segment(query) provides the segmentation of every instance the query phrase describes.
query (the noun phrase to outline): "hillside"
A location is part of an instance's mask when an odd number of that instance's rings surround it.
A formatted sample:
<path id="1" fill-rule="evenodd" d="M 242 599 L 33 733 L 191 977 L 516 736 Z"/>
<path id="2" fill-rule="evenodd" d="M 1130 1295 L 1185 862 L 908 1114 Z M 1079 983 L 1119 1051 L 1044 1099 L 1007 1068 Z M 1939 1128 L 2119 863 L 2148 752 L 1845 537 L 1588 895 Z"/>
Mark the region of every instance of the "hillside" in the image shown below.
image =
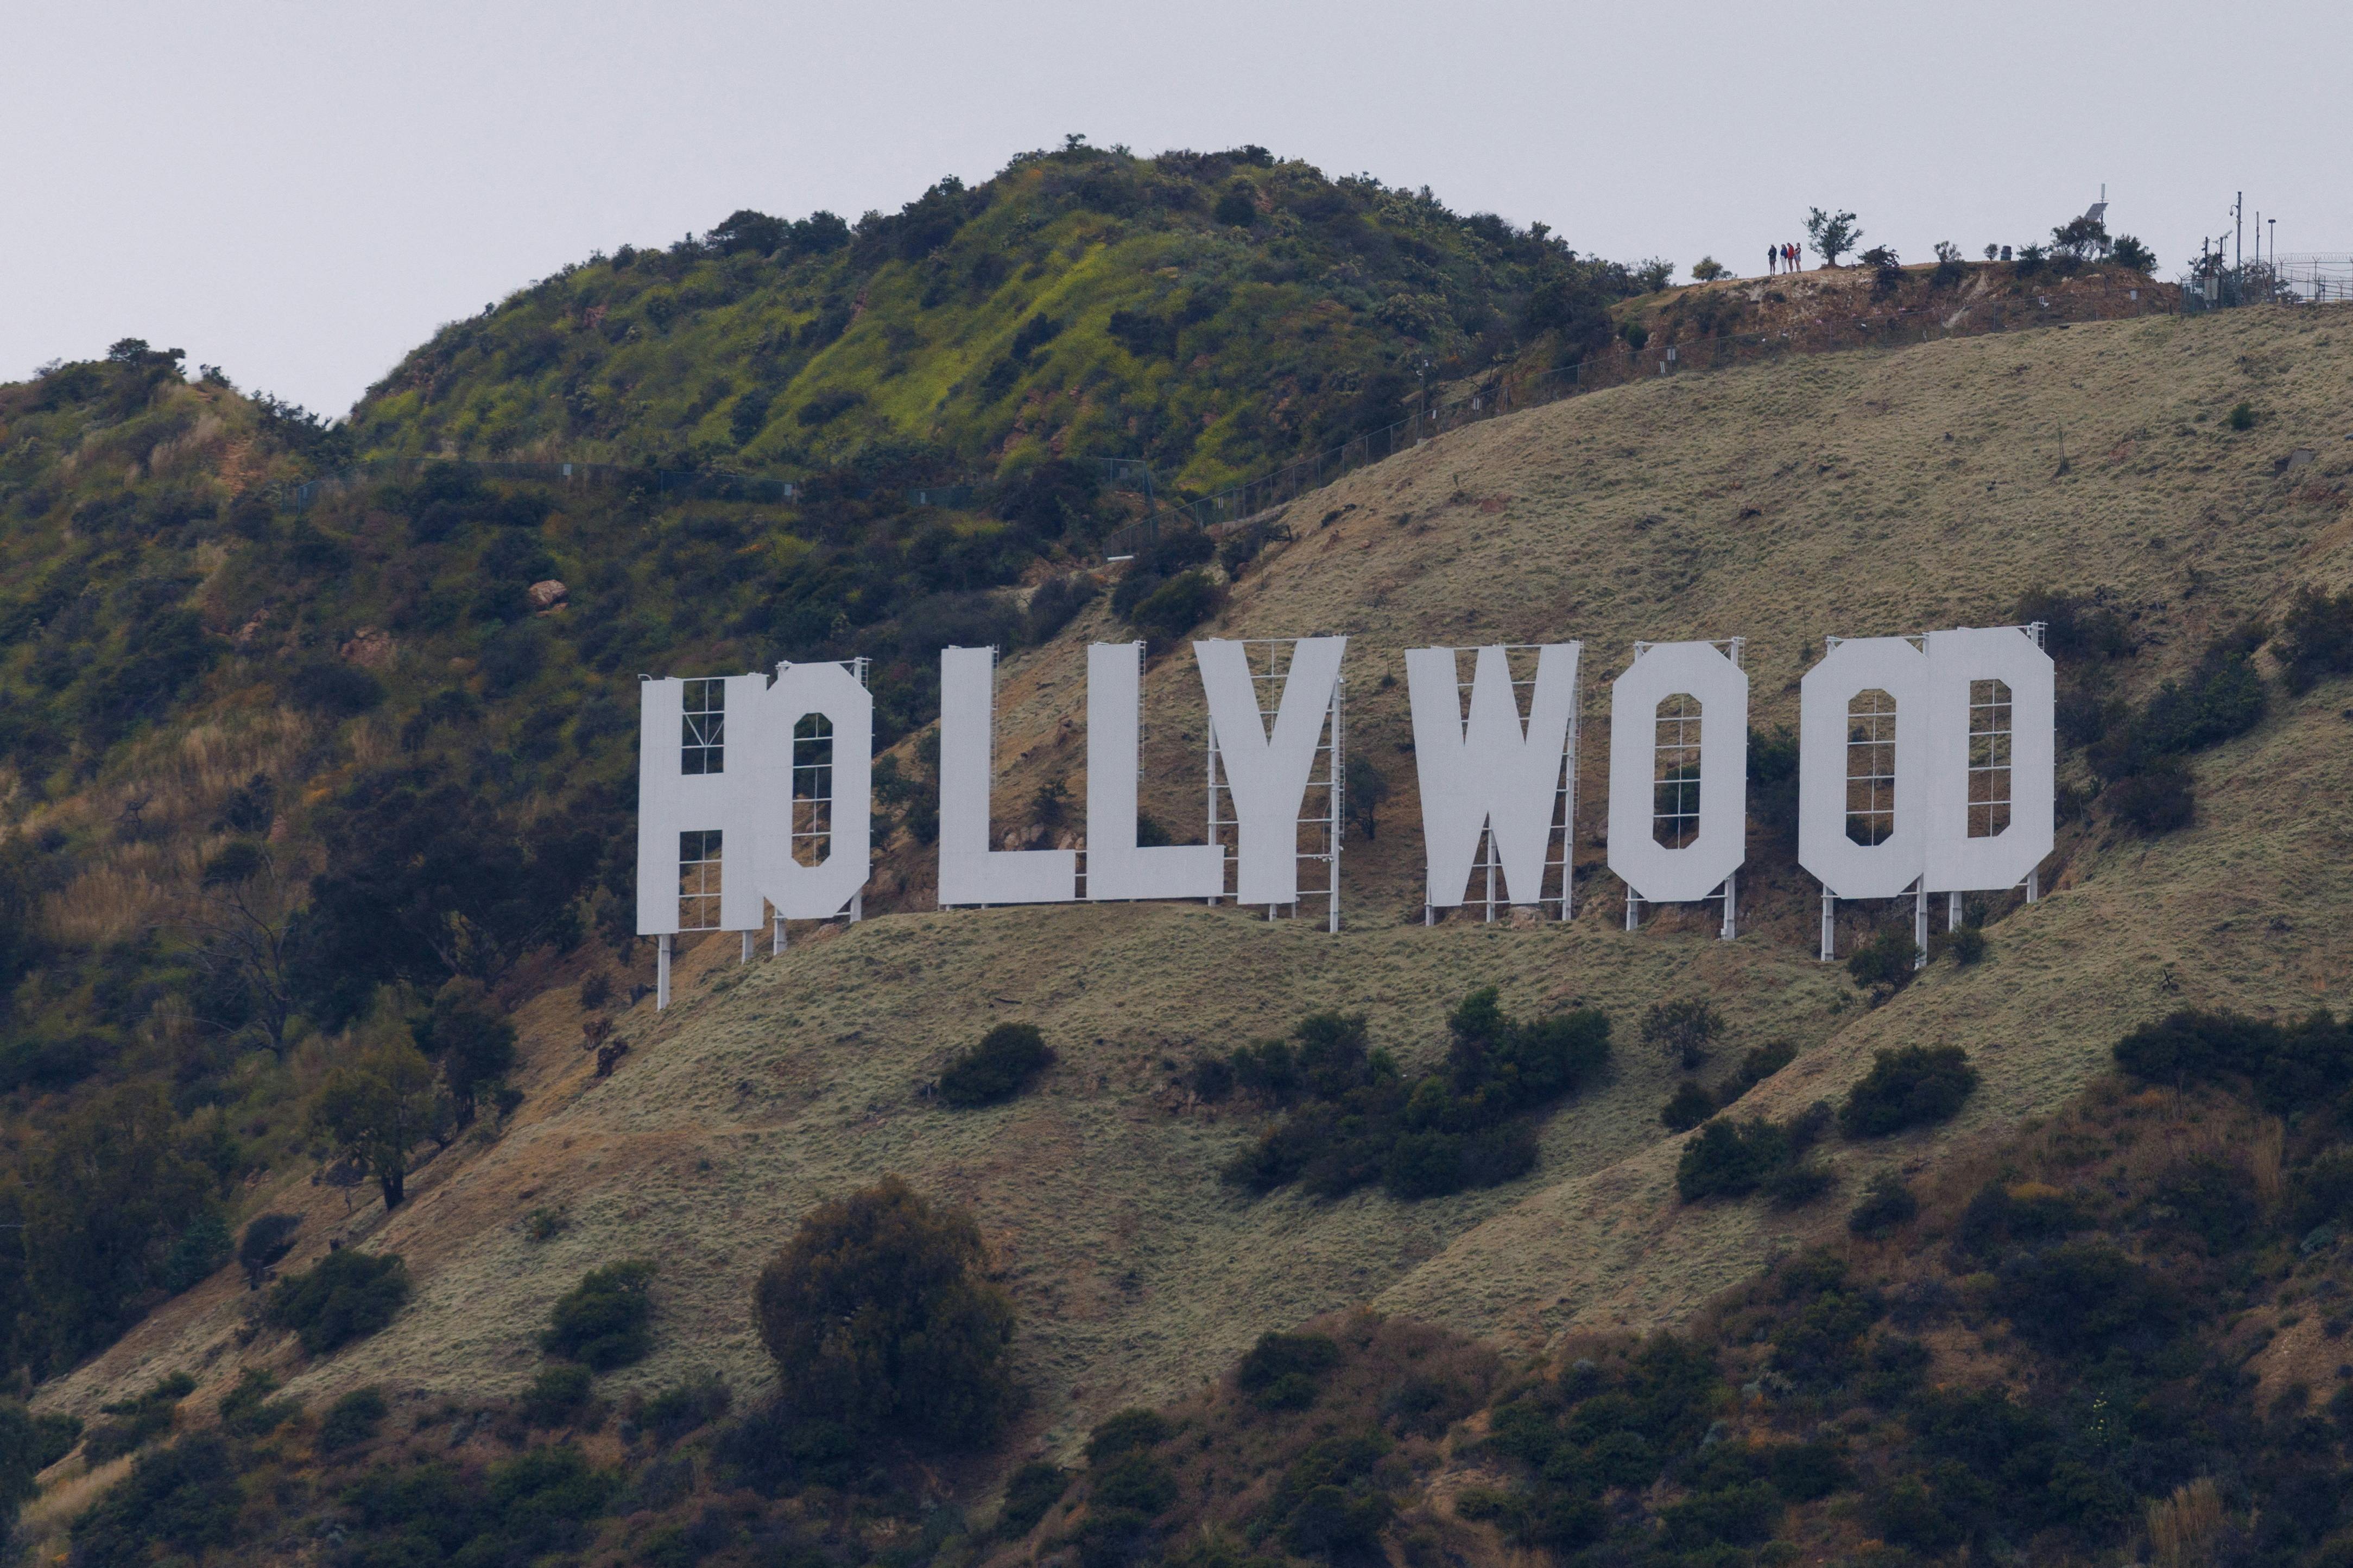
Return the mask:
<path id="1" fill-rule="evenodd" d="M 2285 1015 L 2348 1005 L 2345 778 L 2353 746 L 2341 679 L 2274 703 L 2254 731 L 2197 757 L 2198 821 L 2155 840 L 2133 837 L 2097 803 L 2070 824 L 2042 904 L 1995 907 L 1983 964 L 1937 968 L 1876 1008 L 1811 954 L 1811 900 L 1782 850 L 1754 838 L 1745 936 L 1728 946 L 1672 910 L 1630 935 L 1601 879 L 1568 926 L 1415 925 L 1416 834 L 1350 842 L 1345 931 L 1181 906 L 922 913 L 925 853 L 902 838 L 886 858 L 876 919 L 738 971 L 723 940 L 691 956 L 675 1012 L 628 1011 L 617 1033 L 633 1047 L 609 1080 L 593 1078 L 570 993 L 548 988 L 525 1007 L 524 1105 L 501 1136 L 481 1131 L 425 1166 L 395 1216 L 295 1181 L 248 1200 L 310 1214 L 299 1265 L 343 1235 L 409 1258 L 419 1298 L 383 1335 L 306 1366 L 280 1341 L 237 1348 L 242 1289 L 227 1273 L 155 1310 L 121 1343 L 41 1391 L 43 1406 L 88 1410 L 173 1368 L 200 1369 L 207 1398 L 248 1354 L 272 1360 L 308 1405 L 375 1380 L 424 1403 L 498 1394 L 528 1380 L 527 1334 L 589 1263 L 643 1252 L 662 1258 L 656 1356 L 613 1384 L 649 1387 L 712 1368 L 749 1393 L 764 1375 L 743 1306 L 757 1263 L 814 1198 L 888 1170 L 974 1204 L 1025 1318 L 1018 1360 L 1034 1403 L 1016 1446 L 1065 1454 L 1103 1415 L 1196 1388 L 1266 1330 L 1366 1300 L 1525 1349 L 1588 1331 L 1673 1325 L 1788 1250 L 1833 1233 L 1871 1171 L 1957 1166 L 2066 1105 L 2130 1026 L 2186 1005 Z M 2137 650 L 2111 676 L 2135 701 L 2186 672 L 2211 635 L 2284 608 L 2296 587 L 2353 580 L 2343 405 L 2353 358 L 2335 315 L 2246 313 L 1967 339 L 1625 387 L 1460 430 L 1303 501 L 1209 628 L 1230 636 L 1350 632 L 1351 742 L 1390 779 L 1389 823 L 1414 818 L 1402 685 L 1382 686 L 1405 646 L 1581 636 L 1599 686 L 1635 638 L 1746 635 L 1760 726 L 1793 720 L 1796 679 L 1821 636 L 1999 621 L 2029 593 L 2063 589 L 2116 608 Z M 1233 1111 L 1193 1103 L 1171 1083 L 1195 1054 L 1277 1033 L 1319 1005 L 1366 1009 L 1382 1043 L 1426 1058 L 1450 1006 L 1483 981 L 1523 1014 L 1585 1001 L 1619 1021 L 1613 1077 L 1546 1122 L 1536 1173 L 1497 1190 L 1403 1206 L 1384 1196 L 1244 1199 L 1215 1176 L 1241 1137 Z M 1681 1143 L 1653 1120 L 1674 1076 L 1633 1037 L 1644 1005 L 1693 992 L 1715 997 L 1740 1046 L 1788 1037 L 1799 1058 L 1753 1093 L 1753 1108 L 1780 1116 L 1849 1086 L 1878 1047 L 1965 1042 L 1985 1079 L 1957 1121 L 1883 1145 L 1831 1144 L 1843 1194 L 1785 1215 L 1754 1203 L 1681 1205 L 1671 1194 Z M 1014 810 L 1054 777 L 1080 794 L 1082 644 L 1109 629 L 1099 606 L 1006 668 L 997 800 Z M 915 1091 L 987 1020 L 1034 1020 L 1063 1058 L 1039 1093 L 997 1111 L 951 1114 Z M 1198 712 L 1181 653 L 1154 668 L 1152 734 L 1179 780 L 1198 763 Z M 1588 722 L 1578 856 L 1588 861 L 1608 747 Z M 568 1229 L 534 1244 L 522 1221 L 548 1204 L 568 1209 Z M 1190 791 L 1173 782 L 1146 806 L 1170 823 L 1191 820 Z M 2081 752 L 2062 774 L 2089 795 Z"/>
<path id="2" fill-rule="evenodd" d="M 1541 226 L 1518 232 L 1487 214 L 1461 218 L 1430 198 L 1358 175 L 1337 180 L 1257 148 L 1145 158 L 1076 145 L 1026 156 L 978 187 L 946 179 L 896 214 L 786 221 L 747 210 L 664 251 L 621 248 L 541 281 L 423 344 L 364 399 L 352 422 L 358 447 L 371 455 L 705 463 L 807 474 L 848 466 L 914 483 L 1014 473 L 1048 457 L 1107 457 L 1148 461 L 1168 486 L 1207 490 L 1397 417 L 1426 371 L 1483 364 L 1533 339 L 1575 348 L 1607 340 L 1609 301 L 1645 287 L 1629 268 L 1582 258 Z"/>

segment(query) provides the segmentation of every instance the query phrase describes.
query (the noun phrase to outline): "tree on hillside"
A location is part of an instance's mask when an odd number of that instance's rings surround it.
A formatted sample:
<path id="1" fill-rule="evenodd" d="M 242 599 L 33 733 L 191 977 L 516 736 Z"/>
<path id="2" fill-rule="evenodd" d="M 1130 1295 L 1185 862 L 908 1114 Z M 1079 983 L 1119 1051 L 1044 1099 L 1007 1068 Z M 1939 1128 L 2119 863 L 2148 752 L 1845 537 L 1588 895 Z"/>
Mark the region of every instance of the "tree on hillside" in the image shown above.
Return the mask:
<path id="1" fill-rule="evenodd" d="M 458 1126 L 468 1126 L 473 1121 L 480 1090 L 502 1079 L 514 1066 L 516 1030 L 494 998 L 479 981 L 462 975 L 447 982 L 436 994 L 430 1011 L 412 1026 L 420 1049 L 438 1061 L 454 1105 Z"/>
<path id="2" fill-rule="evenodd" d="M 1856 215 L 1850 211 L 1829 213 L 1819 207 L 1810 208 L 1806 226 L 1813 248 L 1827 267 L 1838 267 L 1841 257 L 1857 247 L 1863 233 L 1855 223 Z"/>
<path id="3" fill-rule="evenodd" d="M 432 1067 L 412 1044 L 396 1038 L 364 1051 L 355 1060 L 332 1070 L 314 1107 L 313 1124 L 341 1155 L 364 1167 L 378 1183 L 388 1211 L 403 1202 L 408 1152 L 417 1142 L 438 1130 L 443 1117 Z"/>
<path id="4" fill-rule="evenodd" d="M 2084 215 L 2052 229 L 2052 249 L 2054 253 L 2078 262 L 2108 254 L 2113 245 L 2102 220 Z"/>
<path id="5" fill-rule="evenodd" d="M 288 1027 L 296 1007 L 291 944 L 301 883 L 282 874 L 277 858 L 258 839 L 234 839 L 201 867 L 199 897 L 190 922 L 199 938 L 195 956 L 200 977 L 191 1003 L 198 1021 L 228 1036 L 254 1030 L 275 1057 L 284 1059 Z"/>
<path id="6" fill-rule="evenodd" d="M 1015 1321 L 1010 1299 L 987 1279 L 987 1261 L 977 1226 L 968 1211 L 926 1201 L 894 1175 L 870 1188 L 822 1205 L 805 1219 L 795 1237 L 763 1270 L 754 1291 L 754 1318 L 764 1344 L 778 1363 L 786 1402 L 800 1415 L 837 1422 L 862 1438 L 885 1434 L 929 1443 L 977 1445 L 995 1436 L 1011 1404 L 1012 1387 L 1007 1356 Z"/>
<path id="7" fill-rule="evenodd" d="M 176 1240 L 204 1222 L 218 1223 L 213 1198 L 222 1173 L 207 1166 L 159 1083 L 123 1083 L 93 1097 L 73 1110 L 17 1180 L 0 1176 L 0 1222 L 11 1226 L 0 1252 L 0 1336 L 8 1365 L 28 1365 L 37 1378 L 78 1360 L 136 1318 L 133 1302 L 160 1285 Z"/>
<path id="8" fill-rule="evenodd" d="M 1711 282 L 1726 275 L 1727 268 L 1711 257 L 1704 257 L 1692 268 L 1692 276 L 1696 282 L 1704 283 Z"/>

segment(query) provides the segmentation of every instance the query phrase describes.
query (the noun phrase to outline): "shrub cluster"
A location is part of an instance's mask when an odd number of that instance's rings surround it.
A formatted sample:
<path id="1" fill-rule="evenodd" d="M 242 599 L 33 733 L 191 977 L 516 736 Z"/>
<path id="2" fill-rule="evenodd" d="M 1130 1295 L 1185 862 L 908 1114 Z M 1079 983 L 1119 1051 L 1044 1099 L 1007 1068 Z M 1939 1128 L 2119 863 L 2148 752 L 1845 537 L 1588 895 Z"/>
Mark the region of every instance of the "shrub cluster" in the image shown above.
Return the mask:
<path id="1" fill-rule="evenodd" d="M 2274 1114 L 2286 1114 L 2328 1101 L 2353 1084 L 2353 1014 L 2342 1023 L 2323 1008 L 2289 1026 L 2243 1016 L 2184 1010 L 2130 1032 L 2115 1045 L 2114 1057 L 2120 1068 L 2136 1078 L 2179 1089 L 2200 1083 L 2247 1084 L 2256 1102 Z"/>
<path id="2" fill-rule="evenodd" d="M 967 1211 L 930 1204 L 894 1176 L 871 1188 L 821 1205 L 805 1219 L 794 1238 L 763 1270 L 755 1289 L 754 1312 L 763 1343 L 780 1366 L 784 1407 L 775 1419 L 788 1430 L 779 1433 L 819 1459 L 837 1439 L 819 1430 L 792 1433 L 793 1421 L 828 1424 L 853 1441 L 885 1434 L 936 1445 L 982 1444 L 995 1435 L 1009 1409 L 1012 1389 L 1006 1358 L 1015 1321 L 1009 1298 L 988 1280 L 987 1258 L 976 1225 Z"/>
<path id="3" fill-rule="evenodd" d="M 970 1109 L 1005 1102 L 1025 1092 L 1056 1058 L 1035 1025 L 1010 1022 L 990 1029 L 975 1047 L 953 1058 L 937 1080 L 941 1098 L 953 1108 Z"/>
<path id="4" fill-rule="evenodd" d="M 1661 1111 L 1661 1121 L 1670 1131 L 1680 1133 L 1687 1131 L 1738 1101 L 1748 1090 L 1794 1060 L 1795 1047 L 1787 1042 L 1777 1042 L 1747 1051 L 1730 1079 L 1713 1092 L 1694 1079 L 1683 1080 Z"/>
<path id="5" fill-rule="evenodd" d="M 411 1288 L 403 1259 L 396 1254 L 373 1255 L 348 1247 L 332 1252 L 311 1269 L 280 1280 L 272 1289 L 264 1319 L 273 1326 L 296 1331 L 307 1354 L 328 1355 L 347 1342 L 374 1333 L 387 1326 L 409 1296 Z"/>
<path id="6" fill-rule="evenodd" d="M 1318 1196 L 1335 1196 L 1376 1182 L 1399 1199 L 1419 1199 L 1509 1181 L 1533 1168 L 1535 1156 L 1533 1113 L 1584 1086 L 1608 1060 L 1609 1024 L 1606 1016 L 1588 1008 L 1525 1023 L 1507 1017 L 1493 987 L 1471 993 L 1449 1018 L 1451 1046 L 1443 1067 L 1408 1079 L 1387 1051 L 1370 1047 L 1363 1016 L 1318 1014 L 1303 1020 L 1290 1037 L 1236 1049 L 1219 1071 L 1196 1068 L 1196 1088 L 1208 1089 L 1223 1078 L 1284 1110 L 1283 1117 L 1229 1165 L 1226 1179 L 1261 1194 L 1294 1182 Z"/>
<path id="7" fill-rule="evenodd" d="M 2300 591 L 2273 647 L 2282 667 L 2284 682 L 2291 692 L 2301 694 L 2323 679 L 2353 672 L 2353 588 L 2332 596 L 2308 586 Z"/>
<path id="8" fill-rule="evenodd" d="M 652 1307 L 649 1286 L 656 1268 L 649 1261 L 617 1262 L 588 1272 L 578 1286 L 557 1300 L 551 1311 L 550 1325 L 541 1335 L 541 1348 L 549 1355 L 579 1363 L 586 1370 L 603 1371 L 636 1363 L 650 1352 Z"/>
<path id="9" fill-rule="evenodd" d="M 2191 752 L 2245 733 L 2261 721 L 2268 709 L 2268 695 L 2252 658 L 2266 636 L 2261 626 L 2250 626 L 2212 640 L 2184 681 L 2168 681 L 2137 711 L 2112 702 L 2084 721 L 2091 764 L 2105 786 L 2104 797 L 2117 818 L 2146 835 L 2158 835 L 2188 826 L 2194 817 L 2194 788 L 2182 759 Z"/>
<path id="10" fill-rule="evenodd" d="M 1725 1117 L 1710 1121 L 1685 1145 L 1677 1168 L 1677 1190 L 1683 1202 L 1695 1202 L 1716 1196 L 1742 1196 L 1763 1191 L 1779 1206 L 1797 1207 L 1820 1194 L 1833 1181 L 1829 1172 L 1808 1157 L 1831 1121 L 1829 1107 L 1820 1102 L 1784 1123 L 1756 1117 L 1738 1123 Z"/>
<path id="11" fill-rule="evenodd" d="M 1261 1409 L 1304 1409 L 1314 1403 L 1323 1379 L 1342 1359 L 1339 1345 L 1328 1336 L 1310 1332 L 1293 1333 L 1263 1333 L 1237 1367 L 1237 1384 Z"/>
<path id="12" fill-rule="evenodd" d="M 1951 1119 L 1979 1080 L 1963 1048 L 1949 1047 L 1909 1047 L 1874 1052 L 1873 1068 L 1849 1092 L 1838 1113 L 1839 1129 L 1848 1138 L 1875 1137 Z"/>

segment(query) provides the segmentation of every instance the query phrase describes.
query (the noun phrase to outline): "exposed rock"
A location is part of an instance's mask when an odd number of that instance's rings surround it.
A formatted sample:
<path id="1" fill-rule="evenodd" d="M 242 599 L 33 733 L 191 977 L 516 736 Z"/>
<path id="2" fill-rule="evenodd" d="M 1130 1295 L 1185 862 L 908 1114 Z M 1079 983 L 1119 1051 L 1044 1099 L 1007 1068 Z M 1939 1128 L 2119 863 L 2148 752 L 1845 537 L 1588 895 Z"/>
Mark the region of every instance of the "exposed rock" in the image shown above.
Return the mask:
<path id="1" fill-rule="evenodd" d="M 392 662 L 396 650 L 395 639 L 383 629 L 372 626 L 363 626 L 340 647 L 339 655 L 343 660 L 368 668 L 383 668 Z"/>
<path id="2" fill-rule="evenodd" d="M 527 591 L 527 597 L 533 610 L 541 614 L 548 614 L 564 607 L 568 596 L 568 588 L 559 580 L 548 579 L 532 584 Z"/>

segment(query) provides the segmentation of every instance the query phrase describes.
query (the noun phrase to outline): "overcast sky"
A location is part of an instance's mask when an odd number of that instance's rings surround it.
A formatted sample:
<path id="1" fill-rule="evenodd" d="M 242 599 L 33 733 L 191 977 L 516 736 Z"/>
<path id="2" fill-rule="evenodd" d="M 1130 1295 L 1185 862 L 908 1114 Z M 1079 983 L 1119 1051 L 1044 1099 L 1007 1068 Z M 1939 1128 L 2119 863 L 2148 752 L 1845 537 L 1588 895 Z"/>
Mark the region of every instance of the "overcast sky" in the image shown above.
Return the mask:
<path id="1" fill-rule="evenodd" d="M 35 5 L 20 0 L 0 52 L 0 380 L 136 335 L 223 367 L 237 383 L 338 414 L 432 330 L 598 247 L 668 242 L 747 205 L 784 216 L 895 208 L 944 174 L 983 179 L 1012 154 L 1078 133 L 1145 152 L 1258 143 L 1323 167 L 1431 189 L 1453 208 L 1546 222 L 1581 251 L 1758 270 L 1768 240 L 1799 237 L 1810 205 L 1852 207 L 1868 238 L 1926 260 L 1936 241 L 2026 243 L 2109 190 L 2111 226 L 2152 244 L 2167 274 L 2227 224 L 2234 190 L 2276 224 L 2282 251 L 2353 250 L 2346 67 L 2353 58 L 2353 5 L 2289 0 L 2241 15 L 2210 5 L 1994 1 L 1964 5 L 1462 4 L 1011 4 L 447 3 Z"/>

